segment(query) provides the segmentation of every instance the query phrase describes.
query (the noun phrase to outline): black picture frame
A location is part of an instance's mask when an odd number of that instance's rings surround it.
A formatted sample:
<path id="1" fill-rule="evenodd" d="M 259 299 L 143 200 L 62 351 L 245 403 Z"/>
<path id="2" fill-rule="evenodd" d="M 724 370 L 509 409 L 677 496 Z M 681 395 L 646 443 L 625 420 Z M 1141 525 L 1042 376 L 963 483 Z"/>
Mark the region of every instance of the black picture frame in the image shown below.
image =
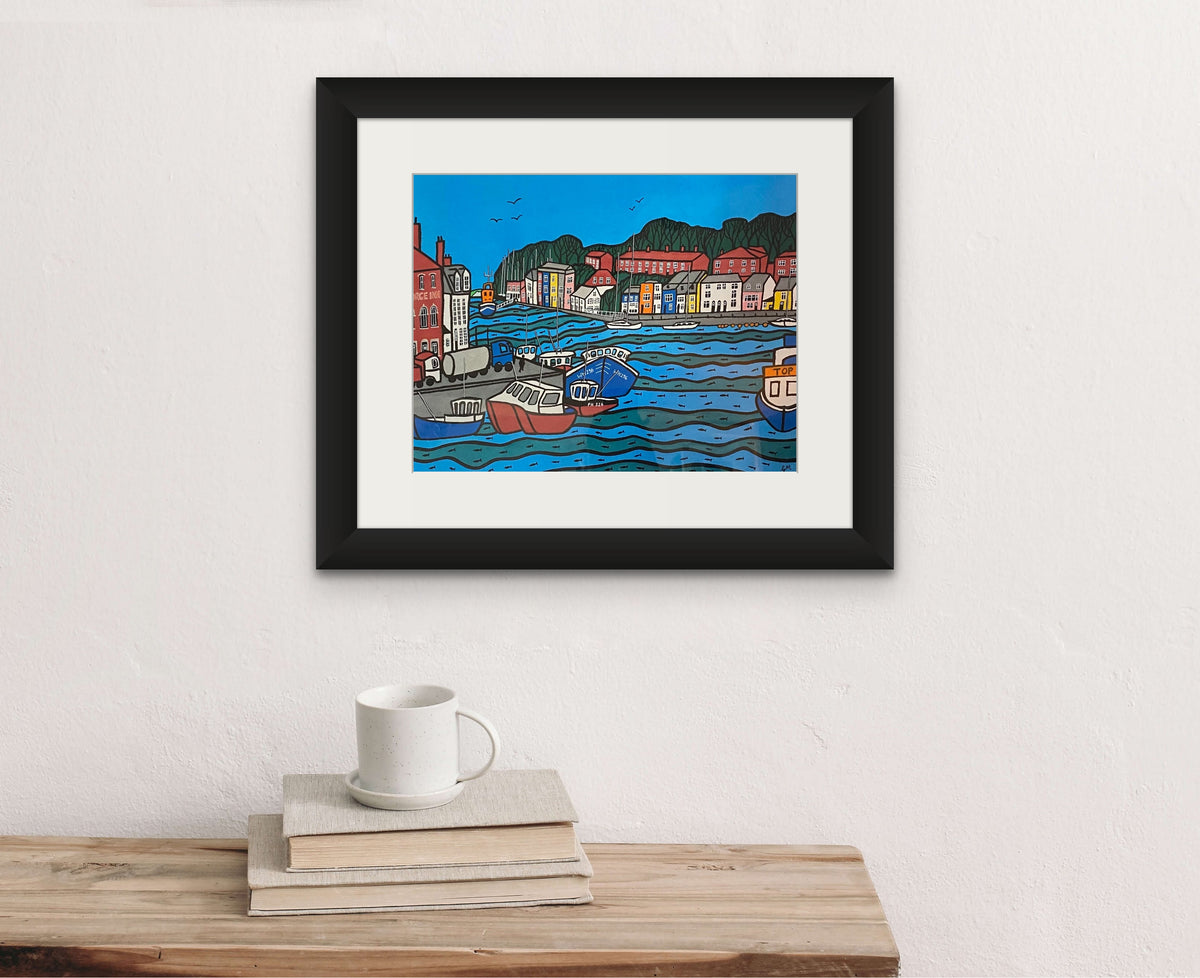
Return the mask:
<path id="1" fill-rule="evenodd" d="M 526 78 L 396 78 L 317 78 L 316 86 L 316 567 L 322 569 L 574 569 L 576 554 L 588 553 L 588 569 L 889 569 L 893 567 L 893 214 L 893 80 L 889 78 L 798 78 L 740 79 L 736 87 L 723 78 L 654 78 L 655 99 L 642 99 L 648 79 Z M 570 548 L 562 546 L 561 528 L 361 528 L 357 522 L 357 121 L 362 118 L 469 118 L 482 103 L 511 106 L 513 118 L 728 118 L 847 118 L 852 120 L 852 526 L 848 528 L 741 528 L 572 529 Z M 758 80 L 773 96 L 753 103 L 741 95 Z M 607 95 L 602 101 L 588 96 L 600 86 Z"/>

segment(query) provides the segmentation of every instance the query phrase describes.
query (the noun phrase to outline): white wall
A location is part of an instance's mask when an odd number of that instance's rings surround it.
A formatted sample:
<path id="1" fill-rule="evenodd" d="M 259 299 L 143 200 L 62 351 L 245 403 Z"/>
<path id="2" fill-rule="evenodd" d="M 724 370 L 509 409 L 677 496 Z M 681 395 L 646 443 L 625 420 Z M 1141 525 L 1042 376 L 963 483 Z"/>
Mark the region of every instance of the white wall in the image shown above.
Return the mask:
<path id="1" fill-rule="evenodd" d="M 9 3 L 0 9 L 0 504 L 0 832 L 48 834 L 239 835 L 248 812 L 277 810 L 281 773 L 353 766 L 352 693 L 373 683 L 417 675 L 451 683 L 505 731 L 508 765 L 556 766 L 572 788 L 588 841 L 850 842 L 864 849 L 910 974 L 1181 973 L 1200 971 L 1197 694 L 1200 609 L 1196 446 L 1200 209 L 1200 7 L 1191 3 L 627 4 L 548 7 L 539 3 L 248 2 Z M 890 75 L 897 76 L 897 571 L 892 574 L 317 574 L 313 567 L 313 76 L 323 75 L 644 73 Z"/>

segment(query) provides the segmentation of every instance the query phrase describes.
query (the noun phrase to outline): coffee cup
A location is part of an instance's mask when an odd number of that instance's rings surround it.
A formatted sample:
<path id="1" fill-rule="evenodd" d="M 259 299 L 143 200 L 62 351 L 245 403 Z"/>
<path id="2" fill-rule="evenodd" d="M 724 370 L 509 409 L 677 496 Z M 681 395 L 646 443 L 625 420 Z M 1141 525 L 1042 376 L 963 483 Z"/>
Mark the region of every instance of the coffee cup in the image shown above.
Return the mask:
<path id="1" fill-rule="evenodd" d="M 413 809 L 436 807 L 456 798 L 466 782 L 483 776 L 495 762 L 499 748 L 499 736 L 489 720 L 460 706 L 455 690 L 435 685 L 385 685 L 361 692 L 355 700 L 358 766 L 346 779 L 352 795 L 361 803 L 380 808 Z M 491 754 L 483 766 L 465 775 L 459 768 L 459 716 L 474 721 L 482 727 L 491 741 Z"/>

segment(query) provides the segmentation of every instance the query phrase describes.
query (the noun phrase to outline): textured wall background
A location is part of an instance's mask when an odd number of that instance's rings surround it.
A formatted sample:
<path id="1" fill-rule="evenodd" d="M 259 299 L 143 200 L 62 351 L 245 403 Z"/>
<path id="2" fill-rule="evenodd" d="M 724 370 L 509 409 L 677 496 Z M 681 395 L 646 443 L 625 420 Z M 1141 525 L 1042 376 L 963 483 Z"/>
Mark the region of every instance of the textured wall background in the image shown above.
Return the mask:
<path id="1" fill-rule="evenodd" d="M 247 812 L 276 810 L 281 773 L 353 766 L 352 693 L 374 683 L 415 675 L 449 682 L 505 731 L 508 765 L 556 766 L 566 776 L 590 840 L 850 842 L 865 850 L 910 974 L 1180 973 L 1200 971 L 1198 789 L 1197 365 L 1200 8 L 1190 3 L 622 4 L 280 2 L 9 3 L 0 9 L 0 425 L 0 674 L 0 832 L 82 834 L 241 835 Z M 893 75 L 897 76 L 897 571 L 890 575 L 320 574 L 313 571 L 313 76 L 324 75 L 645 73 Z"/>

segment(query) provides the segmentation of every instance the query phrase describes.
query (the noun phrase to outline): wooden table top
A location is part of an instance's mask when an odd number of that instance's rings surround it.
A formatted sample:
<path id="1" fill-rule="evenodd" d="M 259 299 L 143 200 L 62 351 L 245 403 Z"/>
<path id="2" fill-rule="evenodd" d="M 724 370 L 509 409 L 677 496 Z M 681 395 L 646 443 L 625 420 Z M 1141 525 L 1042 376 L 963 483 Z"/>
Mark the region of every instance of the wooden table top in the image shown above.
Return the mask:
<path id="1" fill-rule="evenodd" d="M 265 917 L 247 917 L 245 840 L 0 837 L 0 975 L 66 974 L 305 975 L 897 975 L 898 951 L 859 850 L 844 846 L 585 845 L 594 869 L 592 905 L 503 909 Z"/>

